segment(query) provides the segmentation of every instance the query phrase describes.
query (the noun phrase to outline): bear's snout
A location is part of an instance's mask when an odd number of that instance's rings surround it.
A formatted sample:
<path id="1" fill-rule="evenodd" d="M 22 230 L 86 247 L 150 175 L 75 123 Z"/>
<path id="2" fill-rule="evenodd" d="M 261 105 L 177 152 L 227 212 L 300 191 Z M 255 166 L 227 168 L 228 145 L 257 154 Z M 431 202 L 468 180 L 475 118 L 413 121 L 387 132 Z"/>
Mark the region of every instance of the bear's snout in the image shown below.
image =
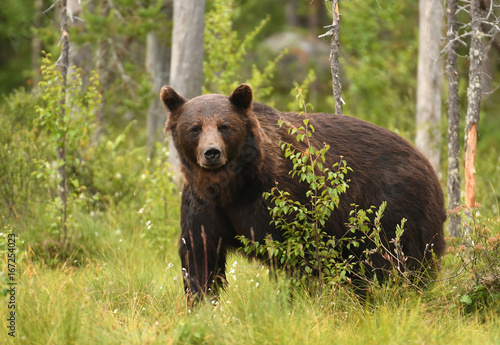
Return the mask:
<path id="1" fill-rule="evenodd" d="M 227 158 L 224 149 L 224 143 L 221 136 L 216 129 L 209 128 L 204 130 L 200 137 L 198 145 L 198 158 L 197 158 L 199 166 L 206 169 L 216 169 L 226 164 Z"/>
<path id="2" fill-rule="evenodd" d="M 210 162 L 217 162 L 219 159 L 222 153 L 220 149 L 216 147 L 211 147 L 207 149 L 206 149 L 204 153 L 204 155 L 207 161 Z"/>
<path id="3" fill-rule="evenodd" d="M 219 146 L 210 146 L 203 150 L 203 151 L 199 158 L 199 165 L 204 168 L 210 169 L 214 169 L 218 168 L 222 166 L 226 163 L 226 160 L 222 150 Z"/>

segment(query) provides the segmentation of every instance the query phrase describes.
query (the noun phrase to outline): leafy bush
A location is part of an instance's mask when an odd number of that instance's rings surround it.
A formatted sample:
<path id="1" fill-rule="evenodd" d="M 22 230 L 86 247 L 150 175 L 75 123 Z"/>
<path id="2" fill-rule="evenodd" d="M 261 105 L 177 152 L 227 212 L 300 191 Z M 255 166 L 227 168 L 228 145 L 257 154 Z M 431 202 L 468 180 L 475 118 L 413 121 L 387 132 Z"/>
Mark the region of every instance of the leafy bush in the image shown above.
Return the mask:
<path id="1" fill-rule="evenodd" d="M 492 302 L 500 300 L 500 218 L 490 219 L 483 217 L 480 213 L 479 204 L 472 209 L 468 210 L 460 206 L 455 210 L 451 211 L 459 214 L 464 220 L 463 225 L 464 233 L 462 237 L 453 237 L 447 239 L 449 245 L 448 252 L 458 259 L 459 272 L 457 276 L 462 274 L 466 275 L 466 279 L 462 279 L 468 283 L 461 287 L 463 292 L 459 301 L 463 304 L 465 312 L 469 312 L 487 309 Z"/>
<path id="2" fill-rule="evenodd" d="M 31 206 L 38 201 L 37 193 L 41 189 L 30 176 L 35 167 L 34 161 L 41 157 L 44 146 L 35 144 L 36 140 L 39 134 L 32 124 L 33 120 L 33 108 L 40 98 L 21 89 L 4 98 L 6 102 L 0 110 L 0 192 L 2 215 L 8 218 L 13 218 L 18 221 L 25 216 L 30 217 Z"/>
<path id="3" fill-rule="evenodd" d="M 37 160 L 37 168 L 33 173 L 40 182 L 46 188 L 51 200 L 47 206 L 47 211 L 51 216 L 52 220 L 50 231 L 57 236 L 61 236 L 64 243 L 67 237 L 66 228 L 70 222 L 66 217 L 67 209 L 71 210 L 74 203 L 84 201 L 86 188 L 71 171 L 77 171 L 81 163 L 80 152 L 90 145 L 93 128 L 94 114 L 100 102 L 100 95 L 97 90 L 99 84 L 97 74 L 90 78 L 88 87 L 82 91 L 82 82 L 79 69 L 72 73 L 65 80 L 50 59 L 50 55 L 45 55 L 41 68 L 43 80 L 38 84 L 41 91 L 42 104 L 34 107 L 38 115 L 36 122 L 37 128 L 45 134 L 47 139 L 44 156 Z M 61 192 L 61 183 L 65 184 L 69 192 L 66 201 Z M 61 174 L 61 167 L 66 172 Z M 62 156 L 58 154 L 64 152 Z"/>

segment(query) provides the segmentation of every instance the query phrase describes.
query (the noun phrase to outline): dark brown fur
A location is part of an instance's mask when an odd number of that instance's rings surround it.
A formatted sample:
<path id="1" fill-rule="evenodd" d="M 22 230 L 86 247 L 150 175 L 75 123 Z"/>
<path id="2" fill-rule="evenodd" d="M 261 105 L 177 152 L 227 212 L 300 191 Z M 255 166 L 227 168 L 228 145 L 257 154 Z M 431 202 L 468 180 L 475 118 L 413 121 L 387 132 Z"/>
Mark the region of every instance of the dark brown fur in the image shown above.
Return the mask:
<path id="1" fill-rule="evenodd" d="M 278 125 L 278 119 L 300 126 L 302 119 L 295 113 L 282 113 L 262 104 L 252 101 L 252 91 L 249 85 L 243 84 L 235 90 L 231 96 L 211 95 L 200 96 L 188 101 L 167 86 L 162 89 L 161 98 L 170 113 L 166 128 L 171 134 L 180 156 L 185 182 L 182 195 L 180 255 L 183 267 L 186 292 L 190 294 L 203 293 L 225 279 L 226 253 L 231 249 L 242 245 L 235 239 L 235 235 L 243 235 L 261 242 L 270 233 L 274 239 L 282 239 L 280 232 L 270 225 L 269 204 L 261 197 L 278 183 L 280 189 L 290 192 L 294 199 L 306 203 L 305 194 L 306 186 L 290 176 L 291 164 L 284 156 L 278 145 L 280 141 L 297 144 L 295 138 L 287 134 L 287 127 Z M 435 172 L 425 157 L 404 139 L 390 131 L 352 117 L 320 113 L 307 115 L 316 130 L 312 137 L 312 145 L 319 149 L 325 142 L 331 146 L 326 157 L 330 166 L 344 157 L 352 171 L 347 175 L 350 180 L 348 191 L 341 198 L 339 206 L 327 222 L 326 231 L 338 237 L 344 235 L 352 203 L 363 209 L 387 201 L 387 207 L 381 223 L 388 239 L 395 238 L 395 230 L 402 218 L 407 218 L 402 243 L 405 255 L 417 262 L 431 260 L 429 246 L 438 257 L 442 255 L 445 247 L 443 236 L 443 224 L 445 220 L 443 193 Z M 208 160 L 206 152 L 213 147 L 222 154 L 220 158 Z M 208 168 L 200 166 L 200 161 L 211 164 Z"/>

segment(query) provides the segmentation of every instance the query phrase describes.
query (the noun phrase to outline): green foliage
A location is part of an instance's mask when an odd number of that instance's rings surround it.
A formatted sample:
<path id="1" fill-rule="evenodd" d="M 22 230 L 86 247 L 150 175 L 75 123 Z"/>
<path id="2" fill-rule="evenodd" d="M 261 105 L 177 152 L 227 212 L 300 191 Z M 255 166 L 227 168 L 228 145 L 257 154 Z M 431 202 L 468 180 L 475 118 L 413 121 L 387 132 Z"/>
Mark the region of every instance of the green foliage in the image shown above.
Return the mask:
<path id="1" fill-rule="evenodd" d="M 40 190 L 39 185 L 31 179 L 31 174 L 35 167 L 34 162 L 42 157 L 43 145 L 35 144 L 38 134 L 32 123 L 34 119 L 33 108 L 39 100 L 37 96 L 20 89 L 5 98 L 5 103 L 0 109 L 0 194 L 2 215 L 17 220 L 25 216 L 29 216 L 33 206 L 38 200 L 37 194 Z"/>
<path id="2" fill-rule="evenodd" d="M 78 70 L 67 77 L 65 86 L 60 73 L 47 55 L 43 60 L 43 64 L 41 68 L 43 79 L 40 83 L 42 105 L 34 107 L 37 113 L 36 125 L 45 135 L 48 140 L 44 157 L 36 161 L 37 168 L 33 173 L 51 196 L 51 200 L 46 207 L 52 219 L 50 230 L 54 235 L 66 236 L 66 233 L 60 233 L 60 226 L 64 220 L 60 210 L 66 209 L 65 201 L 61 199 L 58 189 L 63 178 L 60 174 L 59 168 L 63 166 L 66 172 L 67 184 L 72 187 L 67 200 L 70 209 L 74 202 L 81 202 L 86 199 L 85 193 L 86 187 L 82 185 L 76 176 L 71 173 L 71 164 L 76 170 L 81 163 L 79 152 L 89 146 L 92 132 L 92 125 L 95 111 L 100 103 L 100 95 L 97 91 L 98 85 L 98 79 L 96 75 L 92 76 L 89 81 L 89 85 L 85 91 L 81 93 L 82 82 Z M 65 151 L 64 158 L 51 156 L 56 150 Z"/>
<path id="3" fill-rule="evenodd" d="M 141 176 L 143 182 L 145 193 L 145 202 L 143 206 L 139 211 L 144 221 L 145 231 L 140 235 L 147 239 L 149 247 L 153 250 L 157 250 L 164 252 L 167 246 L 178 232 L 177 222 L 179 218 L 179 208 L 178 199 L 176 194 L 177 186 L 173 180 L 173 175 L 170 167 L 167 161 L 169 155 L 166 148 L 159 144 L 157 144 L 156 152 L 162 152 L 151 160 Z"/>
<path id="4" fill-rule="evenodd" d="M 151 84 L 144 68 L 145 34 L 154 31 L 169 47 L 172 25 L 165 11 L 172 2 L 113 0 L 114 9 L 106 13 L 108 2 L 99 0 L 81 14 L 86 26 L 77 21 L 70 29 L 70 40 L 77 46 L 90 45 L 91 64 L 99 62 L 107 76 L 98 87 L 106 100 L 101 110 L 103 134 L 94 137 L 93 114 L 70 111 L 71 121 L 60 126 L 77 127 L 62 133 L 72 138 L 68 171 L 71 178 L 71 231 L 66 250 L 49 231 L 54 217 L 45 208 L 56 191 L 57 173 L 56 149 L 58 130 L 50 128 L 53 114 L 34 112 L 35 105 L 46 108 L 51 99 L 41 100 L 42 95 L 57 94 L 55 82 L 49 81 L 41 91 L 30 82 L 33 77 L 31 43 L 34 36 L 41 38 L 44 49 L 59 55 L 57 5 L 51 12 L 34 14 L 33 0 L 5 0 L 0 8 L 0 93 L 11 92 L 0 100 L 0 262 L 6 273 L 5 238 L 10 231 L 19 234 L 17 328 L 15 340 L 0 332 L 0 343 L 27 344 L 65 343 L 84 344 L 202 343 L 211 344 L 366 344 L 370 343 L 493 344 L 500 338 L 500 304 L 498 288 L 498 219 L 474 215 L 468 226 L 471 230 L 465 239 L 449 239 L 451 253 L 443 258 L 439 278 L 428 290 L 415 292 L 392 282 L 373 290 L 370 301 L 363 305 L 341 284 L 313 298 L 299 289 L 290 289 L 289 278 L 280 273 L 271 275 L 262 265 L 231 254 L 228 259 L 228 287 L 221 295 L 218 303 L 202 302 L 197 310 L 186 309 L 177 247 L 179 196 L 171 183 L 165 152 L 149 162 L 144 147 L 144 111 L 150 103 Z M 346 113 L 410 134 L 413 125 L 416 64 L 417 2 L 380 2 L 341 2 L 342 72 Z M 260 100 L 287 107 L 289 84 L 273 78 L 276 61 L 259 52 L 260 41 L 271 33 L 290 31 L 283 8 L 293 2 L 275 1 L 265 4 L 240 0 L 207 3 L 207 40 L 206 91 L 229 93 L 242 81 L 251 81 Z M 478 146 L 478 197 L 484 205 L 480 213 L 498 217 L 500 175 L 498 160 L 498 106 L 493 93 L 482 113 Z M 375 241 L 382 209 L 373 208 L 351 212 L 351 230 L 367 232 L 364 241 Z M 330 74 L 323 67 L 315 66 L 318 81 L 310 94 L 320 109 L 328 112 Z M 314 232 L 300 248 L 298 239 L 290 245 L 300 253 L 309 242 L 308 266 L 318 265 Z M 89 80 L 84 71 L 81 75 L 82 91 L 76 82 L 72 96 L 76 108 L 88 106 L 84 96 Z M 299 30 L 305 31 L 310 1 L 298 2 Z M 297 163 L 304 159 L 321 163 L 321 147 L 312 154 L 293 153 Z M 302 225 L 305 221 L 295 220 L 290 210 L 280 211 L 284 222 Z M 275 189 L 275 198 L 285 206 L 300 208 Z M 1 328 L 6 330 L 7 303 L 0 303 Z M 397 263 L 397 235 L 390 252 L 378 249 Z M 299 81 L 302 77 L 287 63 L 282 69 Z M 307 142 L 308 124 L 302 123 L 303 132 L 294 132 Z M 299 87 L 305 92 L 313 78 L 310 74 Z M 329 24 L 327 11 L 321 11 L 320 25 Z M 0 293 L 6 289 L 5 273 L 0 273 Z M 10 90 L 21 85 L 34 86 L 33 90 Z M 42 9 L 47 9 L 54 1 L 43 1 Z M 97 46 L 108 44 L 98 55 Z M 315 175 L 305 168 L 311 182 Z M 312 210 L 308 205 L 302 217 Z M 317 186 L 318 196 L 325 190 Z M 261 254 L 268 259 L 267 248 Z M 330 210 L 325 203 L 322 212 Z"/>
<path id="5" fill-rule="evenodd" d="M 291 96 L 294 96 L 295 99 L 297 98 L 296 96 L 297 90 L 301 90 L 301 94 L 303 99 L 307 99 L 307 97 L 309 93 L 311 84 L 317 80 L 317 78 L 316 74 L 313 69 L 311 69 L 301 84 L 294 82 L 294 87 L 290 92 Z M 292 112 L 296 110 L 296 100 L 294 100 L 295 101 L 292 101 L 288 104 L 287 109 Z"/>
<path id="6" fill-rule="evenodd" d="M 2 22 L 0 29 L 0 45 L 2 48 L 0 51 L 0 94 L 4 94 L 10 92 L 15 88 L 23 86 L 27 86 L 31 84 L 35 71 L 28 71 L 31 61 L 30 48 L 31 50 L 32 27 L 39 24 L 42 20 L 42 16 L 35 14 L 35 10 L 32 0 L 3 0 L 0 9 L 0 22 Z"/>
<path id="7" fill-rule="evenodd" d="M 271 201 L 270 213 L 272 217 L 272 225 L 281 231 L 284 241 L 280 242 L 267 237 L 264 244 L 259 243 L 240 236 L 239 238 L 245 246 L 244 250 L 249 254 L 253 252 L 260 256 L 268 256 L 270 260 L 287 271 L 295 272 L 292 279 L 296 284 L 301 284 L 312 287 L 310 275 L 317 275 L 319 292 L 323 283 L 339 283 L 348 279 L 349 273 L 353 270 L 352 255 L 343 260 L 342 253 L 342 247 L 359 246 L 358 242 L 352 237 L 347 236 L 339 239 L 327 234 L 323 229 L 332 212 L 338 207 L 341 194 L 345 193 L 348 187 L 346 175 L 350 169 L 344 160 L 335 163 L 331 169 L 325 166 L 325 156 L 330 146 L 326 144 L 318 149 L 313 146 L 310 140 L 315 130 L 307 116 L 307 108 L 312 105 L 305 104 L 301 89 L 297 96 L 302 112 L 298 115 L 305 117 L 302 121 L 303 125 L 298 128 L 287 122 L 288 133 L 296 138 L 297 142 L 306 142 L 306 148 L 303 152 L 296 149 L 290 143 L 280 143 L 284 156 L 292 161 L 293 167 L 290 173 L 293 177 L 297 177 L 299 182 L 307 184 L 308 188 L 306 195 L 308 202 L 304 204 L 290 198 L 290 194 L 276 186 L 268 193 L 264 193 L 264 199 Z M 285 125 L 282 120 L 279 125 Z"/>
<path id="8" fill-rule="evenodd" d="M 270 95 L 272 88 L 270 84 L 277 62 L 283 57 L 284 53 L 280 54 L 273 60 L 269 61 L 262 71 L 254 64 L 251 67 L 251 74 L 245 73 L 243 67 L 247 53 L 255 43 L 255 39 L 258 34 L 269 21 L 269 16 L 264 20 L 260 21 L 259 25 L 255 28 L 242 39 L 238 39 L 238 34 L 232 28 L 232 11 L 234 4 L 234 0 L 215 0 L 213 3 L 213 9 L 207 12 L 205 23 L 205 52 L 206 56 L 203 64 L 205 78 L 204 83 L 204 93 L 212 92 L 216 93 L 229 94 L 244 80 L 252 85 L 254 92 L 260 99 Z"/>
<path id="9" fill-rule="evenodd" d="M 500 300 L 500 219 L 489 219 L 482 216 L 478 207 L 469 210 L 458 207 L 454 212 L 464 219 L 463 229 L 464 233 L 462 237 L 448 239 L 449 247 L 448 249 L 449 253 L 457 258 L 460 269 L 460 273 L 466 275 L 465 279 L 468 283 L 463 290 L 460 301 L 464 306 L 464 310 L 469 313 L 480 310 L 486 310 L 495 302 Z"/>
<path id="10" fill-rule="evenodd" d="M 104 137 L 97 143 L 81 153 L 81 164 L 75 172 L 86 186 L 88 190 L 99 203 L 100 206 L 104 208 L 124 202 L 131 202 L 135 194 L 140 188 L 139 178 L 147 162 L 147 156 L 145 147 L 135 147 L 130 145 L 130 133 L 135 124 L 133 120 L 123 131 L 114 138 Z"/>
<path id="11" fill-rule="evenodd" d="M 418 45 L 417 35 L 418 27 L 417 17 L 411 14 L 418 13 L 418 2 L 401 2 L 396 0 L 382 1 L 379 5 L 374 1 L 351 1 L 341 4 L 342 22 L 340 28 L 341 45 L 343 53 L 340 57 L 340 63 L 345 74 L 342 93 L 345 102 L 344 112 L 352 116 L 363 118 L 387 128 L 394 128 L 404 132 L 413 129 L 415 114 L 414 106 L 415 102 L 416 88 L 415 80 Z"/>

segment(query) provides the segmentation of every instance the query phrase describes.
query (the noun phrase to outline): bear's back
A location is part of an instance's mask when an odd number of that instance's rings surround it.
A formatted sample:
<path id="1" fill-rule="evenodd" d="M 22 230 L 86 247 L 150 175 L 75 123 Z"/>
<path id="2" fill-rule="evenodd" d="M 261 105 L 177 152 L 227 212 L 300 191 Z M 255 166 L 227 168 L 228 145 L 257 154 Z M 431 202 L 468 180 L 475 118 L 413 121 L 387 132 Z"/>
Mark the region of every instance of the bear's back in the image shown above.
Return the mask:
<path id="1" fill-rule="evenodd" d="M 316 149 L 322 148 L 325 143 L 331 146 L 326 156 L 329 167 L 343 159 L 352 170 L 347 175 L 349 187 L 346 194 L 341 196 L 338 212 L 334 214 L 331 221 L 338 224 L 331 227 L 337 229 L 348 221 L 349 213 L 354 203 L 361 208 L 378 207 L 382 202 L 387 201 L 386 212 L 383 219 L 386 233 L 393 239 L 396 227 L 403 218 L 407 219 L 404 237 L 407 256 L 422 258 L 422 248 L 432 241 L 435 253 L 439 256 L 444 252 L 445 244 L 442 235 L 445 218 L 444 199 L 440 183 L 436 173 L 424 155 L 402 137 L 391 131 L 359 119 L 343 115 L 335 115 L 323 113 L 306 114 L 315 130 L 311 138 L 311 143 Z M 300 116 L 296 113 L 282 113 L 262 104 L 254 103 L 254 111 L 264 132 L 271 136 L 276 135 L 273 140 L 277 146 L 282 141 L 300 147 L 294 136 L 289 135 L 287 124 L 278 125 L 280 119 L 297 127 L 303 125 L 304 115 Z"/>

